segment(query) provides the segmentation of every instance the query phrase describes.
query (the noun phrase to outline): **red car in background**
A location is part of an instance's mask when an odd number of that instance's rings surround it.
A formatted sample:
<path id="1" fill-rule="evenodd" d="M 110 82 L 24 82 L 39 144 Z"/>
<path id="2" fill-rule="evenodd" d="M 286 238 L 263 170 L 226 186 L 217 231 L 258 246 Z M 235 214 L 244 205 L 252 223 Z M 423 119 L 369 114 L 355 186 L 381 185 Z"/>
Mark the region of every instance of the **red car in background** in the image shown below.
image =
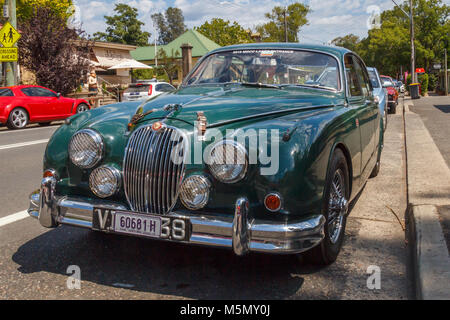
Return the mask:
<path id="1" fill-rule="evenodd" d="M 38 123 L 43 126 L 49 125 L 51 121 L 62 120 L 67 118 L 75 114 L 86 111 L 90 109 L 89 103 L 83 99 L 76 99 L 63 97 L 59 94 L 47 88 L 39 86 L 22 85 L 20 86 L 6 87 L 0 88 L 0 124 L 5 124 L 11 129 L 19 129 L 23 128 L 30 123 Z"/>
<path id="2" fill-rule="evenodd" d="M 392 78 L 388 76 L 380 75 L 380 78 L 382 83 L 383 89 L 384 87 L 387 91 L 388 95 L 388 105 L 389 113 L 395 114 L 396 112 L 396 108 L 398 104 L 399 93 L 395 88 L 395 84 Z"/>

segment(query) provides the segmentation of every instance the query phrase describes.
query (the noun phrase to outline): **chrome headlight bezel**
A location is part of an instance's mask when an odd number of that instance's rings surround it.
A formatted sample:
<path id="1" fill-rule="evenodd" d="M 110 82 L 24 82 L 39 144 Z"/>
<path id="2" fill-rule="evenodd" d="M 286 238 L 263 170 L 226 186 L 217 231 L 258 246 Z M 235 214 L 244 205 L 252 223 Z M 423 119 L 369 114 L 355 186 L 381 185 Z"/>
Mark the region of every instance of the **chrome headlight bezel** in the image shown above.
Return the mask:
<path id="1" fill-rule="evenodd" d="M 103 159 L 104 153 L 104 142 L 102 136 L 98 132 L 91 129 L 84 129 L 75 133 L 72 137 L 69 144 L 68 151 L 69 157 L 73 164 L 82 169 L 90 169 L 94 167 Z M 74 148 L 76 143 L 78 144 L 77 148 L 81 149 L 79 145 L 82 142 L 75 140 L 82 135 L 85 135 L 85 139 L 91 139 L 91 141 L 86 143 L 94 143 L 95 147 L 95 156 L 91 160 L 82 162 L 83 161 L 79 161 L 75 158 L 75 154 Z M 78 150 L 79 153 L 84 150 Z"/>
<path id="2" fill-rule="evenodd" d="M 244 179 L 247 174 L 248 168 L 248 153 L 245 147 L 239 143 L 233 140 L 224 140 L 215 144 L 210 150 L 208 154 L 209 159 L 208 160 L 208 166 L 209 170 L 214 177 L 218 180 L 223 183 L 230 184 L 236 183 Z M 216 166 L 228 166 L 231 164 L 215 164 L 212 156 L 215 150 L 219 147 L 224 145 L 233 146 L 237 152 L 239 152 L 243 155 L 245 160 L 243 164 L 233 164 L 236 166 L 242 166 L 241 171 L 236 175 L 229 179 L 226 179 L 218 174 L 218 170 L 213 167 Z"/>
<path id="3" fill-rule="evenodd" d="M 187 209 L 196 211 L 204 208 L 208 204 L 210 196 L 211 183 L 208 178 L 202 175 L 193 175 L 186 178 L 181 185 L 179 194 L 179 198 L 182 203 Z M 195 204 L 189 203 L 186 198 L 185 192 L 185 188 L 189 188 L 186 183 L 192 183 L 197 186 L 202 185 L 206 191 L 202 194 L 202 198 L 203 197 L 199 203 Z"/>
<path id="4" fill-rule="evenodd" d="M 89 178 L 89 186 L 91 190 L 97 197 L 102 198 L 108 198 L 113 196 L 118 193 L 122 185 L 122 176 L 121 172 L 117 169 L 111 166 L 101 166 L 92 171 Z M 98 176 L 102 170 L 104 175 L 106 171 L 110 178 L 115 179 L 115 183 L 111 184 L 115 187 L 108 193 L 100 193 L 98 188 L 100 184 L 94 179 L 98 179 Z"/>

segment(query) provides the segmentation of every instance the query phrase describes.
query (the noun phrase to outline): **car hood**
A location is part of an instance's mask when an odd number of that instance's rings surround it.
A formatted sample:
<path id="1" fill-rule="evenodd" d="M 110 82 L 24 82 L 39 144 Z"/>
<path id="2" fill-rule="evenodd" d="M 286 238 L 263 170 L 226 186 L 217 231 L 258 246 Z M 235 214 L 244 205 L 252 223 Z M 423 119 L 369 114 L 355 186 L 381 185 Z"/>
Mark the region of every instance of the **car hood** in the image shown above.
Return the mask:
<path id="1" fill-rule="evenodd" d="M 327 107 L 344 103 L 341 94 L 337 93 L 313 89 L 287 88 L 281 90 L 277 89 L 257 88 L 246 88 L 238 87 L 228 89 L 220 88 L 192 88 L 182 89 L 173 94 L 167 94 L 148 100 L 139 106 L 139 112 L 144 113 L 154 110 L 151 114 L 147 115 L 142 122 L 169 117 L 167 121 L 180 122 L 193 125 L 196 120 L 198 112 L 203 112 L 207 120 L 208 126 L 219 126 L 223 124 L 248 120 L 264 117 L 276 116 L 282 114 L 317 108 Z"/>

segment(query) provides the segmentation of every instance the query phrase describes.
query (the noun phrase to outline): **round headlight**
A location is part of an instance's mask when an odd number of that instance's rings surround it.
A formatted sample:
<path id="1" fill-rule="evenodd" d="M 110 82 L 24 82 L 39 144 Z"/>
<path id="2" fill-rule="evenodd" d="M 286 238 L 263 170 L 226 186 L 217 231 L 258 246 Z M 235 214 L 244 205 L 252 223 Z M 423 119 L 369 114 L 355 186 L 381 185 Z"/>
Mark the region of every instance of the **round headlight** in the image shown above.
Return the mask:
<path id="1" fill-rule="evenodd" d="M 85 129 L 76 133 L 72 138 L 69 145 L 69 155 L 72 162 L 77 166 L 83 169 L 87 169 L 92 168 L 99 163 L 102 158 L 104 145 L 103 140 L 100 134 L 93 130 L 89 129 Z"/>
<path id="2" fill-rule="evenodd" d="M 225 140 L 215 145 L 212 149 L 210 155 L 209 163 L 208 167 L 215 178 L 224 183 L 235 183 L 243 179 L 247 173 L 248 163 L 246 148 L 232 140 Z"/>
<path id="3" fill-rule="evenodd" d="M 94 170 L 90 175 L 89 184 L 92 191 L 95 195 L 101 198 L 106 198 L 112 196 L 117 193 L 120 188 L 121 182 L 121 176 L 120 172 L 116 169 L 111 167 L 103 166 Z"/>
<path id="4" fill-rule="evenodd" d="M 209 200 L 209 196 L 210 190 L 211 185 L 209 181 L 206 177 L 198 175 L 194 175 L 186 178 L 182 185 L 180 192 L 180 197 L 181 201 L 186 208 L 192 210 L 198 210 L 204 208 L 207 204 Z"/>

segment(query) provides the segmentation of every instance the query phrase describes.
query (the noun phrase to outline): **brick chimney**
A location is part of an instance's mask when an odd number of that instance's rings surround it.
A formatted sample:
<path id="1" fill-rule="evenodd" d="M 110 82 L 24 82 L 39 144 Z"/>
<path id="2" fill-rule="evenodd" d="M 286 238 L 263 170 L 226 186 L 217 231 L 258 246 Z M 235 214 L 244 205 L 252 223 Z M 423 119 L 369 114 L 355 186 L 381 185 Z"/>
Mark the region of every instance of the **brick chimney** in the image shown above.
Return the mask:
<path id="1" fill-rule="evenodd" d="M 193 47 L 188 43 L 184 43 L 186 44 L 182 44 L 180 48 L 182 49 L 182 63 L 183 79 L 186 77 L 191 70 L 193 66 L 192 65 L 192 49 Z"/>

